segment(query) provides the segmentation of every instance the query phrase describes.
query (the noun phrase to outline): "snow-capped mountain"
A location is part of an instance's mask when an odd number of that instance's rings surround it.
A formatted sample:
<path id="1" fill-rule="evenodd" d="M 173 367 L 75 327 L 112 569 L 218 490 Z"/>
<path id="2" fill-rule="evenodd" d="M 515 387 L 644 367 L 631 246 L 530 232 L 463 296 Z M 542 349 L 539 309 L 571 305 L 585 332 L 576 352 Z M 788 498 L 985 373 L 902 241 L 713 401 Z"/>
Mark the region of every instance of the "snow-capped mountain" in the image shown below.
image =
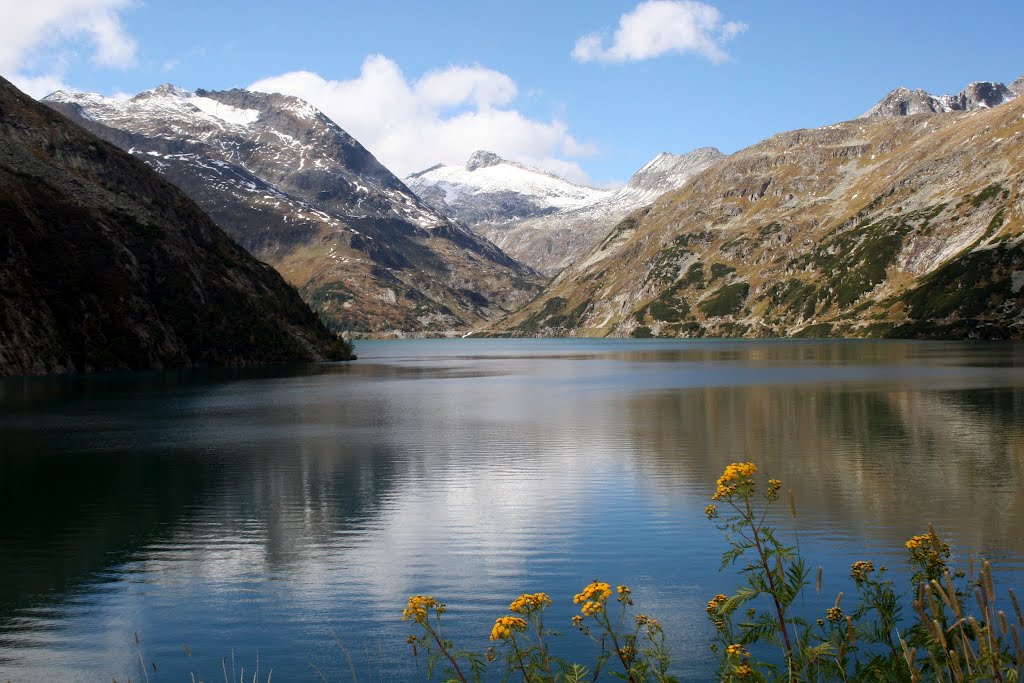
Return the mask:
<path id="1" fill-rule="evenodd" d="M 553 275 L 588 252 L 600 242 L 616 224 L 631 212 L 652 202 L 666 192 L 680 188 L 692 177 L 716 163 L 725 156 L 716 148 L 704 147 L 682 155 L 661 153 L 634 174 L 624 187 L 587 205 L 540 215 L 500 225 L 482 224 L 473 227 L 517 259 L 546 274 Z"/>
<path id="2" fill-rule="evenodd" d="M 529 270 L 465 227 L 456 224 L 417 198 L 407 187 L 343 129 L 305 101 L 294 97 L 241 90 L 193 92 L 167 84 L 123 100 L 83 93 L 55 92 L 42 101 L 141 159 L 185 190 L 220 226 L 254 254 L 276 267 L 335 328 L 366 331 L 467 329 L 518 305 L 534 291 Z"/>
<path id="3" fill-rule="evenodd" d="M 1024 90 L 1024 77 L 1020 77 L 1009 87 L 1001 83 L 986 81 L 975 81 L 955 95 L 933 95 L 921 89 L 913 90 L 903 87 L 893 90 L 859 118 L 897 116 L 958 111 L 969 111 L 991 108 L 1012 100 L 1019 96 Z"/>
<path id="4" fill-rule="evenodd" d="M 437 165 L 406 177 L 405 182 L 423 201 L 445 214 L 472 226 L 489 223 L 496 224 L 576 208 L 593 203 L 613 193 L 608 191 L 577 185 L 548 172 L 505 159 L 491 152 L 481 150 L 473 153 L 464 166 Z"/>

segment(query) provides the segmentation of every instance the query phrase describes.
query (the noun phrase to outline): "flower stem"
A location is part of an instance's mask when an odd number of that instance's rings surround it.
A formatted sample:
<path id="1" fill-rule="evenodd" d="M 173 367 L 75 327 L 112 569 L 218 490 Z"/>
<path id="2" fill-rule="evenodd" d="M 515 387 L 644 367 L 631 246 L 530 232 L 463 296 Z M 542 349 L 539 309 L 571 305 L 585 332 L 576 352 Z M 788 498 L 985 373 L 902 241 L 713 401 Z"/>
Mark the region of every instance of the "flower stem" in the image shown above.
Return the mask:
<path id="1" fill-rule="evenodd" d="M 745 495 L 744 499 L 748 520 L 750 521 L 754 544 L 765 572 L 776 611 L 785 646 L 785 654 L 787 665 L 790 675 L 790 680 L 796 680 L 792 667 L 792 647 L 786 623 L 784 610 L 779 600 L 774 578 L 774 570 L 769 567 L 766 554 L 760 536 L 757 525 L 754 521 L 754 515 L 750 503 L 749 495 Z"/>

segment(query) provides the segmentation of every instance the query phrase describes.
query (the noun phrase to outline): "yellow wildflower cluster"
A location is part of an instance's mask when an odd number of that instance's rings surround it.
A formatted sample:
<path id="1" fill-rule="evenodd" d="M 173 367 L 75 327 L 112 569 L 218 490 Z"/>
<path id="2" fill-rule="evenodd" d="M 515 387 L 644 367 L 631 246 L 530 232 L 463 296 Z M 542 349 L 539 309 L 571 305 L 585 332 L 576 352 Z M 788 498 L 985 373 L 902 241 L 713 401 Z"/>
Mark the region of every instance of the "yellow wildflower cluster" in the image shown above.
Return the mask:
<path id="1" fill-rule="evenodd" d="M 642 627 L 645 626 L 654 631 L 658 631 L 662 630 L 662 626 L 659 621 L 644 614 L 639 614 L 634 617 L 638 627 Z"/>
<path id="2" fill-rule="evenodd" d="M 748 678 L 752 676 L 754 672 L 750 666 L 745 664 L 738 665 L 740 666 L 735 667 L 733 671 L 736 677 L 741 678 Z"/>
<path id="3" fill-rule="evenodd" d="M 930 535 L 917 535 L 908 540 L 905 545 L 907 549 L 912 551 L 927 547 L 930 545 Z"/>
<path id="4" fill-rule="evenodd" d="M 713 504 L 709 504 L 705 509 L 705 513 L 708 519 L 713 519 L 718 517 L 717 506 Z"/>
<path id="5" fill-rule="evenodd" d="M 511 638 L 515 632 L 522 632 L 526 630 L 527 624 L 522 618 L 513 616 L 505 616 L 497 619 L 490 635 L 490 641 L 507 640 Z"/>
<path id="6" fill-rule="evenodd" d="M 836 622 L 840 621 L 843 617 L 843 612 L 841 608 L 837 606 L 826 609 L 826 617 L 828 621 L 832 622 Z"/>
<path id="7" fill-rule="evenodd" d="M 778 493 L 782 486 L 782 481 L 777 479 L 769 479 L 768 484 L 767 496 L 769 500 L 773 501 L 778 499 Z"/>
<path id="8" fill-rule="evenodd" d="M 623 585 L 619 585 L 616 590 L 618 595 L 617 600 L 621 603 L 625 604 L 627 603 L 631 605 L 633 604 L 630 598 L 631 593 L 631 589 L 627 586 Z"/>
<path id="9" fill-rule="evenodd" d="M 940 576 L 946 567 L 945 560 L 950 557 L 950 550 L 949 545 L 941 541 L 932 530 L 928 534 L 915 536 L 908 540 L 905 545 L 911 555 L 911 563 L 919 567 L 925 579 L 935 579 Z"/>
<path id="10" fill-rule="evenodd" d="M 532 594 L 522 594 L 511 603 L 509 609 L 513 612 L 521 614 L 530 614 L 537 611 L 543 610 L 546 605 L 552 604 L 550 597 L 545 593 L 541 592 Z"/>
<path id="11" fill-rule="evenodd" d="M 732 656 L 746 658 L 750 656 L 749 652 L 744 649 L 742 645 L 738 644 L 732 644 L 727 647 L 727 655 Z"/>
<path id="12" fill-rule="evenodd" d="M 750 479 L 757 470 L 756 465 L 752 462 L 741 462 L 728 465 L 722 475 L 717 481 L 717 487 L 716 492 L 713 496 L 713 500 L 720 500 L 728 498 L 735 493 L 740 484 L 748 484 Z"/>
<path id="13" fill-rule="evenodd" d="M 720 606 L 728 600 L 728 596 L 721 594 L 717 594 L 707 605 L 706 610 L 709 615 L 717 612 Z"/>
<path id="14" fill-rule="evenodd" d="M 869 578 L 869 574 L 874 571 L 873 563 L 869 561 L 856 561 L 851 567 L 851 577 L 859 584 Z"/>
<path id="15" fill-rule="evenodd" d="M 581 593 L 575 595 L 573 600 L 575 604 L 581 604 L 581 612 L 586 616 L 593 616 L 604 611 L 604 604 L 611 595 L 611 586 L 607 583 L 595 581 L 585 587 Z"/>
<path id="16" fill-rule="evenodd" d="M 404 621 L 411 619 L 419 623 L 426 623 L 429 610 L 434 610 L 439 614 L 443 614 L 445 610 L 445 604 L 435 600 L 433 596 L 414 595 L 409 597 L 407 608 L 404 609 L 402 619 Z"/>

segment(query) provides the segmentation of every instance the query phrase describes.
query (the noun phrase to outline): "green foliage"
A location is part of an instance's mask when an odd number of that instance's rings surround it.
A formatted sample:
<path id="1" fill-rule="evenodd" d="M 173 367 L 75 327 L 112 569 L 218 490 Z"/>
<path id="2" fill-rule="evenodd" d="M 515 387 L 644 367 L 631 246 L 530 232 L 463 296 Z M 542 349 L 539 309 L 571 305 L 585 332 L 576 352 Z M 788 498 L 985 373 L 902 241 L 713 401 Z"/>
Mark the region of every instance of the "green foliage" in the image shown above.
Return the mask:
<path id="1" fill-rule="evenodd" d="M 810 266 L 825 275 L 830 300 L 839 308 L 846 308 L 886 279 L 888 268 L 902 249 L 904 237 L 915 229 L 924 230 L 933 219 L 946 208 L 946 204 L 940 204 L 899 216 L 891 216 L 875 221 L 865 220 L 850 229 L 840 232 L 822 243 L 815 251 L 797 260 L 795 265 Z"/>
<path id="2" fill-rule="evenodd" d="M 793 338 L 827 338 L 832 335 L 833 327 L 832 323 L 817 323 L 805 327 L 793 334 Z"/>
<path id="3" fill-rule="evenodd" d="M 968 253 L 946 264 L 927 276 L 921 284 L 905 293 L 902 298 L 907 306 L 912 317 L 919 320 L 931 320 L 955 315 L 960 318 L 976 317 L 993 308 L 993 299 L 1009 297 L 1012 293 L 1009 272 L 1021 259 L 1020 251 L 1014 255 L 1010 250 L 997 248 L 990 253 L 986 251 Z"/>
<path id="4" fill-rule="evenodd" d="M 964 200 L 970 203 L 974 208 L 978 208 L 984 203 L 1002 193 L 1004 198 L 1008 197 L 1008 191 L 997 183 L 988 186 L 975 195 L 967 195 Z"/>
<path id="5" fill-rule="evenodd" d="M 736 272 L 735 268 L 726 264 L 720 263 L 713 263 L 710 268 L 711 274 L 711 281 L 721 278 Z"/>
<path id="6" fill-rule="evenodd" d="M 716 595 L 708 604 L 706 613 L 715 626 L 716 642 L 711 646 L 718 658 L 719 679 L 725 681 L 887 681 L 905 683 L 924 681 L 1017 681 L 1024 668 L 1020 637 L 1024 630 L 1024 617 L 1011 590 L 1015 622 L 996 610 L 990 566 L 985 562 L 977 579 L 949 569 L 950 550 L 933 529 L 906 542 L 912 574 L 911 599 L 918 620 L 909 626 L 903 622 L 902 606 L 909 602 L 886 576 L 888 569 L 863 560 L 850 566 L 857 602 L 851 611 L 844 611 L 842 591 L 831 606 L 812 623 L 793 613 L 792 606 L 806 602 L 802 597 L 810 584 L 809 568 L 796 547 L 784 545 L 768 521 L 770 508 L 779 501 L 782 481 L 768 480 L 766 487 L 755 479 L 756 464 L 747 462 L 728 465 L 705 512 L 718 525 L 730 546 L 723 555 L 723 567 L 739 564 L 745 581 L 732 596 Z M 754 656 L 764 646 L 780 648 L 784 670 Z M 819 567 L 816 590 L 821 593 L 821 572 Z M 797 514 L 791 497 L 790 513 Z"/>
<path id="7" fill-rule="evenodd" d="M 547 300 L 541 310 L 533 314 L 517 326 L 519 330 L 525 332 L 535 332 L 542 327 L 571 329 L 579 326 L 583 316 L 591 305 L 590 301 L 583 302 L 570 311 L 563 312 L 568 302 L 564 297 L 554 296 Z"/>
<path id="8" fill-rule="evenodd" d="M 722 316 L 734 314 L 740 311 L 749 292 L 749 284 L 745 282 L 740 282 L 726 285 L 717 290 L 710 298 L 700 303 L 699 308 L 708 317 Z"/>

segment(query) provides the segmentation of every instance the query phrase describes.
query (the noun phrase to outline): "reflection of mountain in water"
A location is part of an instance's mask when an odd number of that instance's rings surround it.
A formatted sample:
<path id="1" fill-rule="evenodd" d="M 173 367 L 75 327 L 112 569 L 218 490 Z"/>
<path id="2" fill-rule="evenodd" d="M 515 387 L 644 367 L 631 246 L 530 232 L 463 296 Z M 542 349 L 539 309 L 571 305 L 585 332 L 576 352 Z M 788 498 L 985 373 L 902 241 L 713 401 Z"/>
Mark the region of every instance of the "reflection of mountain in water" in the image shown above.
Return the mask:
<path id="1" fill-rule="evenodd" d="M 825 384 L 821 385 L 727 386 L 633 395 L 628 408 L 640 451 L 652 457 L 647 467 L 672 470 L 689 479 L 708 481 L 708 497 L 714 480 L 729 461 L 754 460 L 767 475 L 781 478 L 795 493 L 803 526 L 860 529 L 872 544 L 900 548 L 904 540 L 932 522 L 952 540 L 978 552 L 1024 552 L 1024 537 L 1015 531 L 1024 525 L 1024 499 L 1019 494 L 1024 475 L 1024 390 L 997 388 L 951 391 L 894 389 Z"/>
<path id="2" fill-rule="evenodd" d="M 346 444 L 333 433 L 310 439 L 297 432 L 310 423 L 329 425 L 339 416 L 306 411 L 274 410 L 270 401 L 254 411 L 251 405 L 231 405 L 250 383 L 306 374 L 310 382 L 350 372 L 349 367 L 311 366 L 304 368 L 200 371 L 107 377 L 5 380 L 0 387 L 4 447 L 0 457 L 0 497 L 7 511 L 0 534 L 0 628 L 20 610 L 96 589 L 112 571 L 142 556 L 162 558 L 191 553 L 216 560 L 203 540 L 226 543 L 236 539 L 272 571 L 295 559 L 298 539 L 327 539 L 365 521 L 392 483 L 394 458 L 382 447 L 370 449 Z M 276 421 L 294 421 L 294 434 L 277 434 L 278 448 L 239 448 L 246 440 L 261 441 L 260 428 Z M 253 434 L 245 438 L 230 421 L 241 416 Z M 347 405 L 331 406 L 335 413 L 350 410 Z M 221 385 L 224 379 L 250 380 Z"/>
<path id="3" fill-rule="evenodd" d="M 407 680 L 399 609 L 405 595 L 430 590 L 463 609 L 453 636 L 485 639 L 495 612 L 523 589 L 570 595 L 594 575 L 640 580 L 647 600 L 676 615 L 681 656 L 702 676 L 705 592 L 733 581 L 717 572 L 722 538 L 700 513 L 726 463 L 749 458 L 796 490 L 802 544 L 831 576 L 846 580 L 849 552 L 887 553 L 932 520 L 953 541 L 1018 562 L 1023 555 L 1024 502 L 1015 494 L 1024 484 L 1024 348 L 904 343 L 689 342 L 468 340 L 364 345 L 360 364 L 243 371 L 196 372 L 0 382 L 0 494 L 19 515 L 6 515 L 0 536 L 0 678 L 64 679 L 69 671 L 103 675 L 138 629 L 165 675 L 188 677 L 180 643 L 211 648 L 190 661 L 215 662 L 233 647 L 256 645 L 282 678 L 302 678 L 312 660 L 344 680 L 348 666 L 329 644 L 332 627 L 354 650 L 384 642 L 389 658 L 385 678 Z M 358 666 L 377 672 L 376 658 L 353 651 Z M 105 629 L 109 641 L 93 647 L 94 632 Z"/>

